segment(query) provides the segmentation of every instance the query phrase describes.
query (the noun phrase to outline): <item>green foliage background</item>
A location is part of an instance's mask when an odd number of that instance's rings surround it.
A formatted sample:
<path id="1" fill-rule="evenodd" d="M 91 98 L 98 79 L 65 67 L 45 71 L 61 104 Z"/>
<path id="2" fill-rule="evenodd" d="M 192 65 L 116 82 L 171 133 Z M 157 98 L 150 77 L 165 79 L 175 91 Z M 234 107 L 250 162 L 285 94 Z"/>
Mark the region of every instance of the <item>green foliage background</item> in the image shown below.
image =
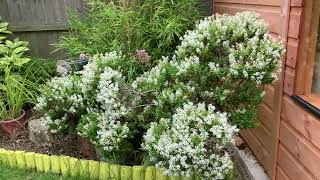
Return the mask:
<path id="1" fill-rule="evenodd" d="M 70 56 L 77 56 L 84 52 L 91 54 L 104 53 L 115 50 L 121 51 L 125 54 L 135 53 L 138 49 L 146 49 L 151 55 L 153 59 L 159 59 L 164 54 L 168 55 L 173 53 L 179 42 L 179 37 L 183 35 L 186 30 L 193 28 L 194 22 L 200 18 L 200 14 L 198 10 L 198 0 L 146 0 L 133 4 L 129 7 L 125 7 L 119 3 L 111 1 L 93 0 L 87 0 L 88 8 L 86 15 L 80 15 L 73 11 L 69 15 L 70 31 L 61 40 L 57 46 L 58 48 L 65 49 Z"/>

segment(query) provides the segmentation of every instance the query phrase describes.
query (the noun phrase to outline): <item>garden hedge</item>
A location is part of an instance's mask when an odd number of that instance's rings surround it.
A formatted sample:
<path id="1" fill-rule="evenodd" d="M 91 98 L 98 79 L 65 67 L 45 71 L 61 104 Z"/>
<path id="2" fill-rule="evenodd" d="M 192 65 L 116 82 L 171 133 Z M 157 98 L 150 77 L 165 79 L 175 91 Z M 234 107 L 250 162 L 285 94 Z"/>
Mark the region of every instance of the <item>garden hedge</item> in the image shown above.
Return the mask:
<path id="1" fill-rule="evenodd" d="M 41 154 L 32 152 L 16 151 L 0 149 L 0 160 L 1 164 L 14 168 L 29 170 L 35 170 L 42 173 L 49 173 L 60 174 L 64 176 L 86 177 L 92 179 L 98 179 L 105 180 L 109 179 L 120 180 L 194 180 L 199 179 L 195 177 L 182 177 L 172 176 L 170 177 L 163 175 L 162 170 L 151 166 L 147 167 L 139 166 L 125 166 L 103 162 L 88 160 L 78 159 L 73 157 L 67 156 L 58 156 L 54 155 L 50 156 L 45 154 Z"/>

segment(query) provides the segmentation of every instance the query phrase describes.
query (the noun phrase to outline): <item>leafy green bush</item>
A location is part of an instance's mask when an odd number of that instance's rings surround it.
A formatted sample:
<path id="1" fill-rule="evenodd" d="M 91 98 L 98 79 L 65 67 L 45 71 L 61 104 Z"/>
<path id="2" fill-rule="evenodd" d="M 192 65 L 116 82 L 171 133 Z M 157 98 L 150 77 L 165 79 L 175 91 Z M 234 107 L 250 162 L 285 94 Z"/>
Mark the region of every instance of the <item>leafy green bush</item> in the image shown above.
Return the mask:
<path id="1" fill-rule="evenodd" d="M 115 50 L 122 51 L 125 55 L 130 54 L 134 54 L 137 50 L 144 49 L 151 54 L 153 60 L 159 59 L 164 54 L 169 54 L 174 52 L 176 46 L 179 42 L 179 37 L 183 35 L 186 30 L 192 28 L 196 20 L 200 18 L 197 8 L 198 0 L 145 0 L 132 6 L 125 8 L 118 4 L 100 0 L 87 0 L 89 8 L 85 15 L 81 16 L 73 11 L 70 15 L 69 21 L 70 27 L 70 32 L 63 37 L 58 45 L 59 48 L 66 49 L 71 56 L 77 56 L 81 53 L 85 52 L 91 54 L 110 52 Z"/>
<path id="2" fill-rule="evenodd" d="M 34 93 L 27 88 L 26 88 L 31 82 L 27 79 L 19 74 L 15 73 L 14 70 L 15 69 L 22 66 L 31 60 L 28 58 L 24 57 L 24 53 L 29 50 L 27 46 L 28 44 L 27 42 L 16 39 L 13 41 L 7 40 L 5 34 L 10 34 L 11 32 L 7 30 L 8 23 L 2 22 L 0 20 L 0 68 L 3 73 L 3 77 L 0 82 L 0 120 L 15 118 L 21 115 L 22 107 L 27 103 L 35 101 Z"/>
<path id="3" fill-rule="evenodd" d="M 225 146 L 233 142 L 232 137 L 239 129 L 256 127 L 256 107 L 262 100 L 266 86 L 277 79 L 276 72 L 280 65 L 280 60 L 284 52 L 284 48 L 282 43 L 272 39 L 267 30 L 267 26 L 256 13 L 242 12 L 234 16 L 224 15 L 218 15 L 206 18 L 198 23 L 194 30 L 186 32 L 176 50 L 175 55 L 164 57 L 148 70 L 142 69 L 143 74 L 136 73 L 134 77 L 130 75 L 128 63 L 119 62 L 130 62 L 133 58 L 114 52 L 94 56 L 79 76 L 71 76 L 55 79 L 47 83 L 42 90 L 42 94 L 37 105 L 37 109 L 45 114 L 43 121 L 52 132 L 66 133 L 70 131 L 76 131 L 82 136 L 89 138 L 98 148 L 103 150 L 109 160 L 126 163 L 118 160 L 123 155 L 142 154 L 154 164 L 165 169 L 165 173 L 169 174 L 190 176 L 195 173 L 203 179 L 223 179 L 232 169 L 231 161 Z"/>
<path id="4" fill-rule="evenodd" d="M 5 119 L 15 118 L 20 115 L 23 108 L 35 104 L 36 96 L 39 92 L 39 85 L 45 83 L 49 79 L 55 75 L 55 61 L 47 61 L 36 59 L 32 59 L 25 56 L 24 53 L 29 50 L 28 46 L 28 42 L 22 41 L 15 39 L 12 41 L 7 39 L 7 35 L 12 33 L 8 29 L 8 23 L 2 22 L 0 20 L 0 98 L 1 96 L 0 105 L 0 120 Z"/>
<path id="5" fill-rule="evenodd" d="M 57 76 L 56 69 L 56 65 L 57 61 L 56 60 L 52 60 L 35 58 L 31 58 L 31 60 L 22 66 L 15 70 L 16 73 L 21 75 L 27 79 L 31 82 L 33 83 L 29 84 L 27 88 L 37 93 L 38 95 L 39 91 L 39 86 L 46 83 L 49 80 L 53 77 Z"/>

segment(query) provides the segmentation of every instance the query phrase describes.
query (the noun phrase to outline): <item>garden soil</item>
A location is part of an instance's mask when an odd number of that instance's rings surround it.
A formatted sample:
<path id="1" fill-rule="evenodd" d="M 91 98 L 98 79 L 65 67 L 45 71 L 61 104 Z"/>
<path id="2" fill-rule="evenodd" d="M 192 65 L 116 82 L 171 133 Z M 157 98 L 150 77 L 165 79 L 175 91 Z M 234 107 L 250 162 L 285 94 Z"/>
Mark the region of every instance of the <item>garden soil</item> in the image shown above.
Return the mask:
<path id="1" fill-rule="evenodd" d="M 28 129 L 27 127 L 24 127 L 17 135 L 16 137 L 8 137 L 4 132 L 0 130 L 0 148 L 2 148 L 8 150 L 19 150 L 29 152 L 33 152 L 51 155 L 65 155 L 81 159 L 86 159 L 97 160 L 87 157 L 79 151 L 77 144 L 78 143 L 76 135 L 59 136 L 54 138 L 55 139 L 50 146 L 38 146 L 33 143 L 29 138 L 29 134 Z"/>

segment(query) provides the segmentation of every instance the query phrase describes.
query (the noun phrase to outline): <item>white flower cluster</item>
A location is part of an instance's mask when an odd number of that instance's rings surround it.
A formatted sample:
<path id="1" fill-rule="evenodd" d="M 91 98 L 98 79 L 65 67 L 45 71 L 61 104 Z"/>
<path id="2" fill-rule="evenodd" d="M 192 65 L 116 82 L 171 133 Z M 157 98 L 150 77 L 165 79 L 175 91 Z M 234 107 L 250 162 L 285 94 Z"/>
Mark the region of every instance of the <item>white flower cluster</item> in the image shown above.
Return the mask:
<path id="1" fill-rule="evenodd" d="M 239 131 L 235 126 L 231 126 L 228 122 L 226 113 L 215 112 L 215 107 L 211 105 L 207 106 L 203 103 L 195 105 L 192 103 L 186 103 L 182 108 L 178 108 L 172 119 L 161 119 L 159 123 L 152 123 L 151 127 L 147 132 L 144 138 L 145 140 L 143 147 L 147 150 L 157 166 L 165 168 L 165 173 L 169 175 L 176 175 L 191 176 L 195 174 L 199 175 L 202 179 L 224 179 L 225 174 L 229 172 L 233 167 L 232 162 L 229 156 L 225 151 L 225 146 L 233 141 L 233 136 Z"/>
<path id="2" fill-rule="evenodd" d="M 145 85 L 146 84 L 150 84 L 159 85 L 159 83 L 163 83 L 164 84 L 160 84 L 165 86 L 172 85 L 167 83 L 169 82 L 162 82 L 161 79 L 163 79 L 165 74 L 169 72 L 166 71 L 173 70 L 177 71 L 173 74 L 176 76 L 179 76 L 187 74 L 189 70 L 199 65 L 199 57 L 195 56 L 187 57 L 185 58 L 181 61 L 177 61 L 175 57 L 175 56 L 170 60 L 169 61 L 169 57 L 163 57 L 163 59 L 154 67 L 149 71 L 145 72 L 144 74 L 139 77 L 137 77 L 135 81 L 132 83 L 132 87 L 135 88 L 135 89 Z"/>
<path id="3" fill-rule="evenodd" d="M 98 87 L 97 100 L 97 101 L 101 103 L 101 108 L 105 110 L 112 109 L 116 109 L 121 106 L 120 102 L 117 100 L 117 96 L 119 92 L 119 84 L 118 82 L 122 80 L 122 75 L 120 72 L 116 71 L 109 67 L 106 67 L 103 73 L 100 74 L 100 79 Z"/>
<path id="4" fill-rule="evenodd" d="M 121 138 L 128 132 L 128 128 L 126 124 L 121 125 L 120 118 L 126 115 L 128 111 L 126 107 L 121 104 L 119 98 L 119 82 L 123 81 L 124 78 L 121 73 L 108 67 L 108 63 L 115 61 L 122 57 L 121 53 L 111 52 L 104 55 L 97 55 L 92 58 L 89 63 L 85 66 L 84 70 L 79 72 L 80 76 L 72 76 L 58 77 L 54 78 L 43 87 L 41 97 L 38 98 L 38 102 L 36 106 L 37 111 L 44 112 L 43 123 L 53 132 L 60 132 L 66 130 L 68 127 L 68 119 L 69 117 L 83 118 L 79 124 L 84 127 L 78 127 L 79 133 L 81 135 L 88 136 L 92 130 L 91 128 L 96 128 L 94 125 L 97 124 L 96 134 L 96 137 L 90 137 L 93 141 L 100 140 L 94 143 L 107 149 L 111 150 L 113 146 L 116 149 Z M 91 113 L 97 113 L 98 117 L 85 116 Z M 119 129 L 124 129 L 120 131 Z"/>
<path id="5" fill-rule="evenodd" d="M 99 81 L 97 97 L 97 101 L 101 103 L 101 108 L 103 109 L 103 113 L 97 118 L 98 124 L 98 129 L 97 134 L 98 144 L 103 147 L 104 150 L 109 152 L 115 150 L 119 149 L 119 144 L 123 139 L 127 137 L 129 130 L 127 123 L 122 124 L 119 120 L 121 117 L 126 115 L 128 111 L 126 107 L 122 105 L 118 98 L 119 92 L 119 86 L 118 82 L 120 82 L 122 78 L 121 73 L 110 68 L 111 67 L 106 67 L 104 71 L 100 76 L 100 81 Z"/>
<path id="6" fill-rule="evenodd" d="M 78 79 L 70 76 L 66 76 L 64 77 L 56 77 L 52 79 L 46 85 L 42 92 L 41 96 L 37 98 L 38 103 L 36 105 L 35 109 L 39 111 L 44 111 L 43 123 L 46 127 L 51 129 L 53 133 L 64 130 L 68 127 L 67 118 L 68 114 L 75 114 L 79 110 L 85 108 L 85 106 L 83 102 L 83 98 L 81 94 L 79 94 L 79 90 L 76 85 L 77 85 Z M 60 113 L 54 113 L 58 111 Z"/>
<path id="7" fill-rule="evenodd" d="M 224 15 L 216 15 L 215 18 L 207 18 L 198 24 L 195 30 L 189 31 L 183 36 L 181 44 L 176 52 L 178 57 L 183 57 L 187 55 L 198 54 L 205 51 L 211 51 L 216 49 L 226 53 L 229 62 L 228 67 L 229 71 L 228 76 L 232 76 L 238 78 L 245 78 L 249 80 L 254 81 L 259 85 L 267 79 L 276 80 L 276 74 L 272 71 L 280 67 L 280 58 L 284 52 L 282 43 L 278 43 L 270 37 L 267 31 L 267 26 L 257 14 L 250 12 L 241 12 L 243 13 L 238 13 L 234 16 Z M 210 62 L 208 65 L 213 72 L 217 73 L 221 71 L 224 67 L 218 63 Z M 220 56 L 224 56 L 223 52 Z"/>
<path id="8" fill-rule="evenodd" d="M 81 74 L 81 84 L 79 84 L 83 94 L 87 94 L 89 90 L 90 91 L 95 88 L 95 84 L 99 79 L 100 74 L 103 72 L 110 62 L 115 61 L 116 61 L 122 58 L 122 54 L 118 52 L 115 51 L 104 54 L 105 55 L 101 54 L 96 55 L 91 58 L 89 63 L 85 66 L 83 70 L 78 73 Z"/>
<path id="9" fill-rule="evenodd" d="M 204 40 L 210 37 L 210 35 L 209 31 L 212 20 L 212 17 L 207 17 L 199 22 L 196 28 L 192 31 L 187 31 L 185 35 L 181 38 L 181 43 L 177 48 L 176 54 L 179 56 L 180 56 L 188 51 L 189 48 L 194 48 L 198 54 L 199 53 L 206 47 Z"/>
<path id="10" fill-rule="evenodd" d="M 103 147 L 103 148 L 106 152 L 110 152 L 116 150 L 118 150 L 119 146 L 119 145 L 123 140 L 124 139 L 128 137 L 129 131 L 129 127 L 128 129 L 127 123 L 122 123 L 116 119 L 115 115 L 116 113 L 113 114 L 109 112 L 105 112 L 98 117 L 98 126 L 99 130 L 97 132 L 97 137 L 99 146 Z"/>

